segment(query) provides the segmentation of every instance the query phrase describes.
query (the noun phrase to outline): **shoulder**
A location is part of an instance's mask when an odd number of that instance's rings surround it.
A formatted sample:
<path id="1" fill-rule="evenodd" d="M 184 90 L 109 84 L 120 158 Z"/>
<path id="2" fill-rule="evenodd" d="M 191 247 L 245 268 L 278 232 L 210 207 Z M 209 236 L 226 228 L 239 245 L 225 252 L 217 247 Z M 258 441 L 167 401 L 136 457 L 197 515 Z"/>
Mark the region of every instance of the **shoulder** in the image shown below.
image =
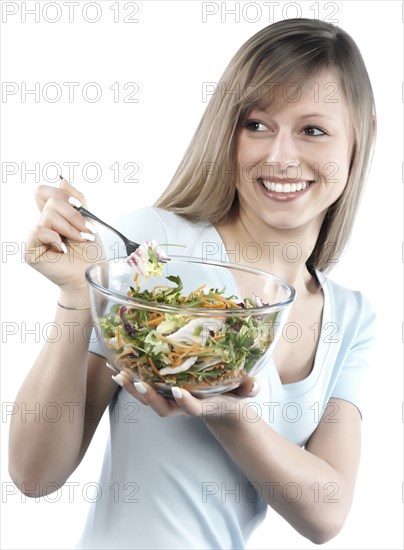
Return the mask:
<path id="1" fill-rule="evenodd" d="M 124 213 L 117 219 L 128 224 L 137 225 L 141 222 L 149 225 L 155 223 L 169 229 L 177 227 L 188 229 L 200 230 L 210 226 L 210 223 L 206 221 L 193 221 L 168 210 L 154 206 L 144 206 Z"/>
<path id="2" fill-rule="evenodd" d="M 324 300 L 329 306 L 327 322 L 322 328 L 327 328 L 328 322 L 332 328 L 335 339 L 329 339 L 328 350 L 333 366 L 329 383 L 327 396 L 336 398 L 351 402 L 357 407 L 362 414 L 366 407 L 366 394 L 365 390 L 372 361 L 372 350 L 377 337 L 377 320 L 374 308 L 363 292 L 346 287 L 320 274 L 320 280 L 324 293 Z"/>
<path id="3" fill-rule="evenodd" d="M 318 278 L 325 295 L 329 300 L 333 314 L 333 318 L 341 325 L 345 332 L 349 330 L 352 335 L 358 333 L 358 330 L 363 330 L 374 326 L 376 315 L 375 309 L 369 299 L 361 291 L 343 286 L 326 276 L 321 272 L 317 272 Z"/>
<path id="4" fill-rule="evenodd" d="M 159 208 L 151 206 L 143 206 L 126 212 L 117 218 L 117 220 L 133 226 L 141 224 L 151 225 L 156 224 L 166 227 L 181 225 L 192 225 L 193 223 L 181 216 L 169 211 Z"/>
<path id="5" fill-rule="evenodd" d="M 179 245 L 178 247 L 172 246 L 166 252 L 176 255 L 201 255 L 203 251 L 202 243 L 214 240 L 218 241 L 218 236 L 213 226 L 207 221 L 193 221 L 175 213 L 167 210 L 151 206 L 145 206 L 127 212 L 118 217 L 115 222 L 116 227 L 124 234 L 134 241 L 138 242 L 155 239 L 159 244 Z"/>
<path id="6" fill-rule="evenodd" d="M 190 220 L 180 215 L 170 211 L 161 208 L 155 207 L 147 207 L 145 210 L 150 213 L 164 225 L 169 228 L 174 227 L 174 228 L 192 230 L 199 232 L 212 226 L 208 221 L 196 221 Z"/>

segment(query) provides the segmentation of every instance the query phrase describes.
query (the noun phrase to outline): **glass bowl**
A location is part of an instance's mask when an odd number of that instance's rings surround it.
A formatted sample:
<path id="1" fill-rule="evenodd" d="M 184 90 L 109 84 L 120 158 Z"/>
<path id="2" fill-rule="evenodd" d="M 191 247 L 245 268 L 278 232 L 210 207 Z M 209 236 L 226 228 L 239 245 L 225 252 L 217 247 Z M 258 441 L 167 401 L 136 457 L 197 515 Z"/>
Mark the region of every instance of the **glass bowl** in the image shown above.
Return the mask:
<path id="1" fill-rule="evenodd" d="M 171 386 L 183 387 L 197 397 L 206 397 L 234 390 L 247 374 L 253 376 L 267 364 L 286 321 L 289 309 L 295 298 L 295 289 L 279 277 L 256 269 L 221 261 L 207 261 L 193 257 L 171 256 L 163 268 L 163 275 L 150 277 L 140 283 L 141 276 L 135 282 L 137 272 L 124 257 L 100 261 L 86 270 L 86 277 L 89 287 L 92 317 L 96 325 L 96 331 L 109 366 L 118 371 L 124 370 L 132 381 L 145 381 L 165 396 L 172 397 Z M 191 294 L 192 305 L 178 305 L 174 296 Z M 171 295 L 171 304 L 159 303 L 155 293 L 162 291 Z M 217 295 L 217 303 L 205 303 L 204 296 L 211 291 Z M 135 290 L 148 291 L 147 300 L 132 296 Z M 231 298 L 231 302 L 226 302 L 224 298 Z"/>

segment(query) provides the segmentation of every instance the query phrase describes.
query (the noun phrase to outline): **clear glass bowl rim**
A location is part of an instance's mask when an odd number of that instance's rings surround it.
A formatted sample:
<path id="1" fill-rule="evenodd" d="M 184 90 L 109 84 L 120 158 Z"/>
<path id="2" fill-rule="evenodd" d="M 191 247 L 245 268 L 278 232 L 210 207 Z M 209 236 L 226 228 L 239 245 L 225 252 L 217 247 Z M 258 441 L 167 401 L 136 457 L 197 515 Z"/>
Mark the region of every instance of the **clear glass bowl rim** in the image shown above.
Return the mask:
<path id="1" fill-rule="evenodd" d="M 142 309 L 171 312 L 183 313 L 192 309 L 192 312 L 199 315 L 205 315 L 210 316 L 218 314 L 228 316 L 262 315 L 272 313 L 280 309 L 283 309 L 294 302 L 296 295 L 295 288 L 283 279 L 277 276 L 259 269 L 230 262 L 223 262 L 218 260 L 206 261 L 201 258 L 186 256 L 179 256 L 171 255 L 169 262 L 174 261 L 186 263 L 192 263 L 207 266 L 212 266 L 230 268 L 247 273 L 263 276 L 282 287 L 289 295 L 285 300 L 266 306 L 255 308 L 236 308 L 232 309 L 200 308 L 191 308 L 179 305 L 173 306 L 165 304 L 143 300 L 115 292 L 100 285 L 93 280 L 92 272 L 101 266 L 107 264 L 126 264 L 127 256 L 101 260 L 93 264 L 86 269 L 85 276 L 88 283 L 94 290 L 118 302 L 123 302 Z"/>

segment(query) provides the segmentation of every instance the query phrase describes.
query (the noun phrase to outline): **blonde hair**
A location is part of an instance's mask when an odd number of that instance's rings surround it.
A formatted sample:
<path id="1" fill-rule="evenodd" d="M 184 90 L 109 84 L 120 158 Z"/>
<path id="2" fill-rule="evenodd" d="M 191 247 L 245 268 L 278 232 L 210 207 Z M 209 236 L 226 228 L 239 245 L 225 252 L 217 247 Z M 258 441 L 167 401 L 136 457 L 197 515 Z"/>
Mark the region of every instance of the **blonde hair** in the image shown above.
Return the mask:
<path id="1" fill-rule="evenodd" d="M 237 207 L 236 179 L 237 175 L 236 152 L 238 131 L 252 109 L 264 103 L 274 105 L 279 94 L 268 97 L 275 84 L 294 83 L 304 83 L 307 78 L 328 70 L 334 70 L 339 77 L 339 82 L 350 109 L 354 135 L 349 173 L 347 183 L 341 196 L 328 208 L 313 251 L 306 265 L 313 274 L 315 269 L 326 271 L 337 261 L 348 241 L 368 171 L 376 130 L 374 98 L 370 81 L 361 53 L 352 38 L 344 31 L 338 27 L 322 21 L 301 18 L 285 20 L 271 24 L 252 36 L 237 52 L 226 69 L 209 103 L 183 158 L 166 190 L 154 205 L 169 210 L 192 220 L 207 220 L 214 224 L 228 215 L 231 210 Z"/>

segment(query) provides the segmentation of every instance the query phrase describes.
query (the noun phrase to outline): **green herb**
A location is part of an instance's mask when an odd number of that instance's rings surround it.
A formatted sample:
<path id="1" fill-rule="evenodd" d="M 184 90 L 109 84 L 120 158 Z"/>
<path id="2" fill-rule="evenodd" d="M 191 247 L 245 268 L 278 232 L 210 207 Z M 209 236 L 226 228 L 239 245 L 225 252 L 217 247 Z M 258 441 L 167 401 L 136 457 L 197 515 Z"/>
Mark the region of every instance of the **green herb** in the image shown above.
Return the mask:
<path id="1" fill-rule="evenodd" d="M 177 314 L 147 310 L 136 306 L 130 307 L 116 305 L 111 308 L 109 315 L 99 320 L 104 341 L 115 357 L 115 361 L 118 365 L 130 368 L 147 382 L 182 386 L 191 389 L 196 386 L 221 384 L 230 381 L 237 381 L 247 374 L 256 362 L 266 351 L 273 339 L 273 327 L 276 320 L 277 313 L 259 316 L 245 315 L 245 310 L 258 305 L 250 298 L 245 299 L 242 305 L 236 302 L 237 296 L 225 297 L 225 289 L 210 289 L 204 292 L 201 288 L 184 297 L 183 293 L 183 284 L 179 276 L 166 277 L 174 286 L 156 288 L 152 291 L 130 288 L 128 296 L 160 304 L 188 306 L 186 312 Z M 192 307 L 206 307 L 209 303 L 215 308 L 230 309 L 240 309 L 244 315 L 202 317 L 192 314 Z"/>

